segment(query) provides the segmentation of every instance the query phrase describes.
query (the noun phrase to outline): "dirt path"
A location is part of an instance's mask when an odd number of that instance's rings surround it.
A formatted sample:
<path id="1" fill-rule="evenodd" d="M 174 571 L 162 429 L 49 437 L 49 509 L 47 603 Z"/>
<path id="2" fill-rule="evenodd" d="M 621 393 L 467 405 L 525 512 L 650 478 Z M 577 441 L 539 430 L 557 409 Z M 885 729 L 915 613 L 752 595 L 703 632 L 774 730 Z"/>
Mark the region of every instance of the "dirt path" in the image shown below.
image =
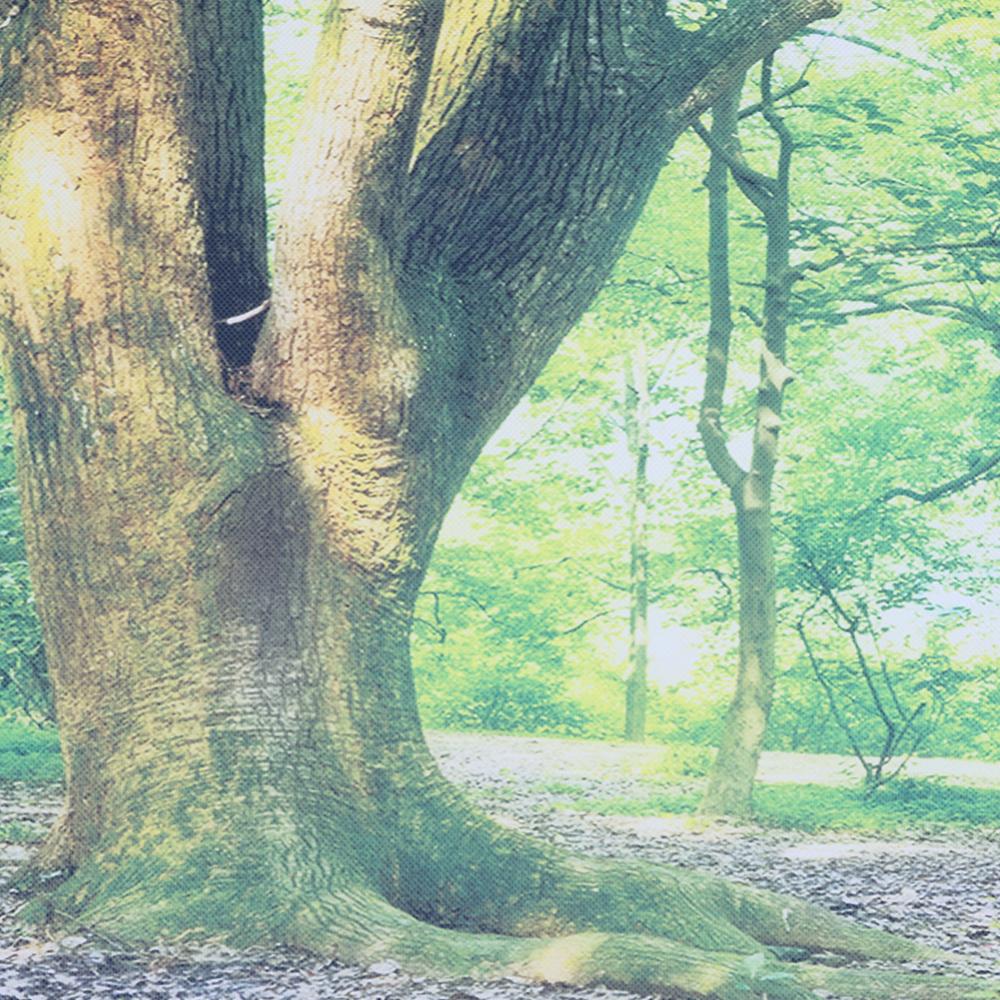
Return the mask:
<path id="1" fill-rule="evenodd" d="M 510 770 L 530 781 L 595 777 L 606 779 L 654 776 L 667 751 L 660 744 L 641 745 L 543 737 L 512 736 L 504 734 L 456 733 L 434 732 L 428 735 L 436 752 L 460 754 L 464 756 L 480 755 L 489 760 L 484 765 L 487 772 L 502 769 Z M 762 754 L 758 777 L 764 783 L 788 782 L 848 786 L 858 783 L 863 777 L 862 767 L 853 757 L 830 754 L 812 754 L 771 751 Z M 948 758 L 923 758 L 911 760 L 906 766 L 904 774 L 916 778 L 936 778 L 973 787 L 1000 789 L 1000 762 L 973 761 Z"/>
<path id="2" fill-rule="evenodd" d="M 711 870 L 731 878 L 807 897 L 863 922 L 901 932 L 962 954 L 973 971 L 994 972 L 1000 967 L 1000 834 L 968 833 L 886 840 L 844 835 L 816 835 L 751 828 L 717 828 L 697 833 L 680 818 L 600 816 L 556 810 L 552 781 L 573 781 L 597 796 L 627 793 L 648 781 L 664 751 L 589 742 L 459 734 L 432 734 L 431 743 L 445 770 L 499 818 L 575 849 L 608 856 L 636 857 Z M 406 977 L 389 961 L 364 969 L 287 953 L 232 954 L 218 950 L 194 952 L 163 948 L 123 954 L 87 933 L 70 934 L 58 942 L 18 939 L 8 916 L 17 900 L 0 888 L 0 1000 L 90 1000 L 97 997 L 133 1000 L 536 1000 L 627 1000 L 633 995 L 610 990 L 574 990 L 510 981 L 488 984 L 441 982 Z M 47 824 L 58 806 L 58 788 L 0 784 L 0 823 Z M 840 757 L 820 762 L 803 754 L 767 762 L 806 769 L 810 781 L 843 782 Z M 0 881 L 10 872 L 27 848 L 0 844 Z M 976 778 L 1000 785 L 1000 775 L 986 769 Z"/>

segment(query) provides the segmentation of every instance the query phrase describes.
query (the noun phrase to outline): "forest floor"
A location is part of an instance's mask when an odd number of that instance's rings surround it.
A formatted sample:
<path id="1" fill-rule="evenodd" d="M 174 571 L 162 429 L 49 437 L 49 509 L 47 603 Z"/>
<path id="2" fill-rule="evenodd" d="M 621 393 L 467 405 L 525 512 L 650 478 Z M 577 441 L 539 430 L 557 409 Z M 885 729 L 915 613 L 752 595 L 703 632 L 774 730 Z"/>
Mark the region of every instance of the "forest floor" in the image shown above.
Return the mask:
<path id="1" fill-rule="evenodd" d="M 431 734 L 430 741 L 446 773 L 499 819 L 574 849 L 604 856 L 634 857 L 698 868 L 771 889 L 805 897 L 865 923 L 899 932 L 961 954 L 970 972 L 994 973 L 1000 965 L 1000 822 L 972 829 L 921 824 L 919 828 L 879 835 L 715 824 L 705 829 L 686 816 L 599 814 L 588 810 L 588 802 L 640 803 L 665 784 L 658 774 L 665 749 L 577 741 L 473 734 Z M 83 930 L 52 941 L 19 937 L 11 918 L 18 899 L 0 888 L 0 1000 L 123 998 L 139 1000 L 535 1000 L 627 1000 L 633 995 L 612 990 L 538 986 L 514 979 L 484 985 L 465 981 L 439 982 L 405 976 L 390 960 L 360 969 L 287 952 L 234 953 L 160 948 L 125 953 Z M 0 883 L 30 850 L 30 839 L 52 819 L 60 801 L 58 784 L 0 783 Z M 766 755 L 761 774 L 765 782 L 792 781 L 833 788 L 857 780 L 845 758 L 798 755 Z M 947 761 L 917 762 L 916 772 L 983 788 L 1000 788 L 1000 765 Z"/>

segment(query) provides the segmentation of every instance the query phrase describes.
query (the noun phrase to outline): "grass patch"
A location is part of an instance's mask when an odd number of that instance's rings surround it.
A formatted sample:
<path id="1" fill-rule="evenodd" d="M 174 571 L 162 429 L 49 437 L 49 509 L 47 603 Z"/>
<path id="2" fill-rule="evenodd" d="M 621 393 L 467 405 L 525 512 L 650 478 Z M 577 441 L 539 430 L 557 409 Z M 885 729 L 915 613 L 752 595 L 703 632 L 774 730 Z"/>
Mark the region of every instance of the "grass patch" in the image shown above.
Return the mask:
<path id="1" fill-rule="evenodd" d="M 807 784 L 758 785 L 754 797 L 757 822 L 763 826 L 812 832 L 827 830 L 892 833 L 924 826 L 997 827 L 1000 823 L 1000 790 L 955 786 L 928 779 L 900 779 L 866 799 L 860 789 Z M 600 815 L 688 815 L 696 812 L 701 791 L 668 787 L 633 797 L 585 798 L 577 797 L 559 804 L 564 808 Z"/>
<path id="2" fill-rule="evenodd" d="M 628 816 L 675 815 L 691 814 L 696 810 L 701 793 L 685 789 L 668 787 L 662 790 L 632 797 L 574 798 L 558 804 L 562 808 L 599 815 L 624 815 Z"/>
<path id="3" fill-rule="evenodd" d="M 46 833 L 46 829 L 40 825 L 15 821 L 0 823 L 0 843 L 15 844 L 33 844 L 42 840 Z"/>
<path id="4" fill-rule="evenodd" d="M 689 778 L 699 778 L 708 776 L 716 752 L 714 748 L 684 742 L 672 742 L 664 745 L 662 756 L 654 768 L 645 768 L 646 776 L 657 777 L 666 782 L 679 781 Z"/>
<path id="5" fill-rule="evenodd" d="M 0 724 L 0 780 L 11 780 L 39 783 L 58 781 L 62 779 L 63 771 L 58 734 L 54 729 L 41 729 L 28 725 L 13 723 Z"/>
<path id="6" fill-rule="evenodd" d="M 971 827 L 1000 825 L 1000 790 L 951 785 L 932 779 L 898 779 L 867 798 L 857 789 L 810 785 L 763 785 L 755 794 L 755 803 L 760 823 L 765 825 L 810 831 L 826 829 L 891 832 L 923 826 L 945 825 Z"/>
<path id="7" fill-rule="evenodd" d="M 544 794 L 559 795 L 580 796 L 585 792 L 585 788 L 579 784 L 557 780 L 539 782 L 533 786 L 533 790 Z"/>

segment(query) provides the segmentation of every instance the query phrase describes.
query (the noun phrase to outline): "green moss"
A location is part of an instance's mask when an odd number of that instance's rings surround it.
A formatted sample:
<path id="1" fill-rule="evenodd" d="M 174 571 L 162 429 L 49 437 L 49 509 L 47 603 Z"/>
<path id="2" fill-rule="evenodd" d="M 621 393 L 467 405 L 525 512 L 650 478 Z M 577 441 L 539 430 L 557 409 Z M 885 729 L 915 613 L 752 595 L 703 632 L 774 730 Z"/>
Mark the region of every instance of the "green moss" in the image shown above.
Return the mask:
<path id="1" fill-rule="evenodd" d="M 258 737 L 254 733 L 235 730 L 227 731 L 213 728 L 208 731 L 207 737 L 214 783 L 235 793 L 240 800 L 249 801 L 267 787 L 268 782 L 259 758 Z"/>
<path id="2" fill-rule="evenodd" d="M 282 932 L 308 904 L 316 890 L 286 872 L 286 856 L 276 854 L 269 845 L 249 833 L 241 844 L 230 844 L 204 833 L 196 842 L 186 841 L 181 854 L 174 839 L 165 837 L 161 844 L 146 844 L 144 850 L 102 849 L 55 890 L 35 898 L 23 911 L 24 924 L 52 923 L 61 927 L 88 926 L 124 943 L 140 944 L 163 940 L 215 940 L 240 948 L 282 939 Z"/>
<path id="3" fill-rule="evenodd" d="M 755 807 L 760 821 L 766 825 L 810 830 L 833 829 L 890 832 L 926 825 L 982 826 L 996 828 L 1000 823 L 1000 790 L 956 786 L 925 779 L 899 779 L 867 798 L 858 790 L 815 785 L 763 785 L 755 794 Z"/>
<path id="4" fill-rule="evenodd" d="M 10 844 L 36 844 L 44 837 L 46 831 L 44 827 L 35 824 L 13 821 L 0 823 L 0 842 Z"/>

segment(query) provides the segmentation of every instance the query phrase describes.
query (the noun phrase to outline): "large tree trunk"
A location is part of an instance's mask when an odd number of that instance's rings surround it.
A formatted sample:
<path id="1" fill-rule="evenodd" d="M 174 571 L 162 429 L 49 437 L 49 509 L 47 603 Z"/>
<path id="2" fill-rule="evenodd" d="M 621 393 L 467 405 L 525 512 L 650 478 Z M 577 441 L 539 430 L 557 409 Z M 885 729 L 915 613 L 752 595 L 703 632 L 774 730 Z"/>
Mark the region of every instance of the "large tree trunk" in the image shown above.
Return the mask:
<path id="1" fill-rule="evenodd" d="M 407 656 L 413 605 L 441 520 L 474 457 L 598 287 L 640 209 L 670 142 L 726 81 L 800 24 L 835 9 L 829 0 L 744 5 L 682 44 L 662 17 L 662 4 L 449 4 L 435 74 L 430 72 L 443 3 L 432 0 L 367 0 L 330 13 L 278 230 L 273 302 L 254 360 L 252 400 L 227 395 L 218 368 L 246 356 L 247 345 L 217 351 L 213 310 L 249 307 L 262 289 L 260 187 L 253 163 L 235 184 L 225 155 L 249 157 L 261 113 L 254 40 L 228 0 L 173 5 L 134 0 L 34 0 L 0 39 L 3 71 L 0 214 L 4 348 L 33 581 L 49 654 L 67 773 L 66 810 L 22 882 L 39 893 L 27 916 L 78 921 L 128 939 L 219 937 L 234 943 L 285 943 L 359 962 L 387 953 L 415 972 L 630 984 L 682 997 L 807 996 L 805 983 L 834 982 L 842 973 L 816 965 L 770 981 L 750 954 L 787 945 L 906 960 L 928 954 L 920 946 L 850 924 L 807 904 L 667 868 L 575 858 L 490 822 L 442 780 L 421 735 Z M 898 984 L 879 972 L 856 995 L 889 996 Z M 945 998 L 952 984 L 913 979 L 920 996 Z M 228 128 L 251 129 L 246 148 L 218 141 Z M 988 987 L 968 983 L 967 997 L 988 997 Z M 232 214 L 205 205 L 231 198 Z"/>

